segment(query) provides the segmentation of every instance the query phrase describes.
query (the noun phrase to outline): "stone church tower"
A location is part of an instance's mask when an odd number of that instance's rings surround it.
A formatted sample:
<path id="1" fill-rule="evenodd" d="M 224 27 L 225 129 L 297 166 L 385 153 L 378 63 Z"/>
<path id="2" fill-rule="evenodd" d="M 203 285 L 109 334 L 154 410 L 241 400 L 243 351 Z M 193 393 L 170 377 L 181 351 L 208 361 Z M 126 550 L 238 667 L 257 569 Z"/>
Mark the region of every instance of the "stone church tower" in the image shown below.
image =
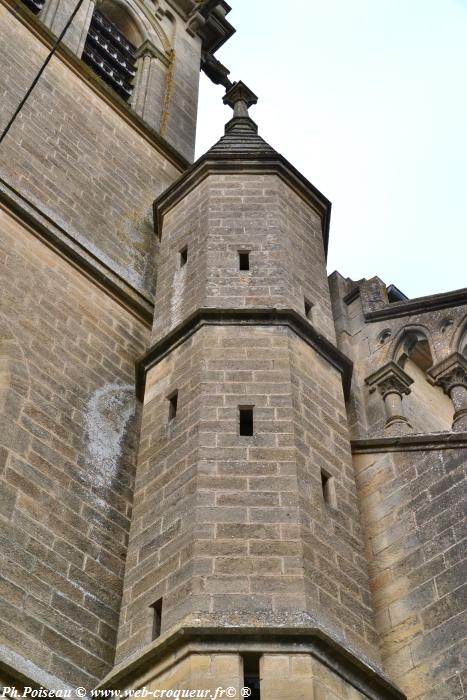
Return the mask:
<path id="1" fill-rule="evenodd" d="M 467 695 L 462 653 L 466 626 L 463 510 L 467 456 L 467 289 L 412 300 L 376 277 L 358 282 L 325 272 L 331 203 L 260 136 L 248 111 L 258 99 L 242 81 L 232 83 L 213 53 L 233 34 L 224 0 L 84 0 L 59 46 L 53 47 L 76 6 L 73 0 L 0 0 L 1 72 L 0 212 L 1 292 L 0 325 L 0 679 L 12 697 L 15 688 L 133 690 L 147 697 L 243 697 L 270 700 L 453 700 Z M 234 110 L 221 140 L 193 164 L 199 69 L 226 88 L 224 102 Z M 55 53 L 17 116 L 10 120 L 51 50 Z"/>

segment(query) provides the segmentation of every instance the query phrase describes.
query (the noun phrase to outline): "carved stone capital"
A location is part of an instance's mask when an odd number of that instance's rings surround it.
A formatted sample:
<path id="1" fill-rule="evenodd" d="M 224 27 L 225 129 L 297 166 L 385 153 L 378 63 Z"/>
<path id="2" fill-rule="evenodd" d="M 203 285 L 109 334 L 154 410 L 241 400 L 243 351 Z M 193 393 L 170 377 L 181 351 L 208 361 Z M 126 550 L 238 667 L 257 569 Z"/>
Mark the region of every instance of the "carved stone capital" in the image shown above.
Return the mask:
<path id="1" fill-rule="evenodd" d="M 467 358 L 459 353 L 455 352 L 431 368 L 428 373 L 434 384 L 441 386 L 445 392 L 450 396 L 454 388 L 459 386 L 467 389 Z"/>
<path id="2" fill-rule="evenodd" d="M 371 374 L 365 379 L 365 383 L 370 387 L 370 391 L 377 389 L 383 398 L 388 394 L 393 393 L 398 394 L 402 399 L 402 395 L 411 393 L 410 386 L 413 382 L 412 378 L 394 362 L 390 361 L 375 372 Z"/>

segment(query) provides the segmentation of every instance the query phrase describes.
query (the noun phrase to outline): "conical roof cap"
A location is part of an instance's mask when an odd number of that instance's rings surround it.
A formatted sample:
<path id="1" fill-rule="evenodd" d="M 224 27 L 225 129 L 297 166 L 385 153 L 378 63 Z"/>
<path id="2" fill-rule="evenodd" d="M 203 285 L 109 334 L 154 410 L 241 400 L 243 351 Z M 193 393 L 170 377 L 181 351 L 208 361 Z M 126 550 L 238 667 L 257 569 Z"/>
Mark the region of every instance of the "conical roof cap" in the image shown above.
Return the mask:
<path id="1" fill-rule="evenodd" d="M 278 155 L 277 153 L 263 138 L 258 135 L 258 127 L 248 114 L 248 107 L 257 103 L 257 96 L 241 81 L 237 81 L 226 93 L 223 99 L 224 104 L 227 104 L 233 108 L 234 112 L 233 118 L 226 124 L 224 136 L 204 154 L 203 158 L 240 156 L 259 157 Z"/>

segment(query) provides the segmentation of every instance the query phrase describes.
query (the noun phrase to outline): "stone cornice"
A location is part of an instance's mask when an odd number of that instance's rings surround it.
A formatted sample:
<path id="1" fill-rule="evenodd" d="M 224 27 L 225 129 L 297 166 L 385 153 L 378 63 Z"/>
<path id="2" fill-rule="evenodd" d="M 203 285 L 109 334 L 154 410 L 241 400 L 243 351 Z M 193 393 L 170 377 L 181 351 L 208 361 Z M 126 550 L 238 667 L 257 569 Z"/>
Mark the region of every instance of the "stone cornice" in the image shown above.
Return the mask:
<path id="1" fill-rule="evenodd" d="M 277 175 L 311 206 L 321 216 L 324 248 L 327 255 L 331 209 L 331 202 L 316 188 L 293 166 L 280 154 L 273 152 L 264 154 L 260 156 L 239 152 L 228 156 L 215 156 L 209 152 L 198 160 L 154 202 L 154 219 L 156 232 L 160 239 L 162 234 L 163 216 L 207 177 L 213 173 L 233 173 L 270 174 Z"/>
<path id="2" fill-rule="evenodd" d="M 204 308 L 195 312 L 149 349 L 147 353 L 136 362 L 136 389 L 138 398 L 143 401 L 144 395 L 146 373 L 169 353 L 184 342 L 201 328 L 205 326 L 285 326 L 290 328 L 341 373 L 345 397 L 349 396 L 353 365 L 351 361 L 323 336 L 317 332 L 313 326 L 296 311 L 287 309 L 216 309 Z"/>
<path id="3" fill-rule="evenodd" d="M 186 22 L 186 29 L 192 36 L 197 35 L 200 37 L 203 43 L 203 49 L 212 53 L 216 52 L 235 32 L 235 28 L 226 20 L 226 15 L 230 12 L 231 8 L 227 3 L 222 0 L 166 0 L 167 4 Z"/>
<path id="4" fill-rule="evenodd" d="M 22 195 L 0 179 L 0 207 L 22 223 L 33 234 L 85 275 L 147 326 L 151 327 L 154 310 L 154 306 L 151 300 L 144 296 L 124 280 L 108 266 L 91 253 L 88 249 L 73 238 L 63 229 Z"/>
<path id="5" fill-rule="evenodd" d="M 461 289 L 407 300 L 407 301 L 394 302 L 373 310 L 367 310 L 363 309 L 366 321 L 376 321 L 406 316 L 415 314 L 431 312 L 436 310 L 463 305 L 467 305 L 467 287 Z"/>
<path id="6" fill-rule="evenodd" d="M 61 42 L 54 56 L 62 62 L 80 79 L 85 83 L 110 106 L 118 113 L 121 118 L 175 167 L 181 172 L 190 166 L 190 162 L 185 158 L 170 144 L 153 129 L 148 126 L 130 107 L 123 99 L 109 87 L 80 59 Z M 29 29 L 34 36 L 48 49 L 52 48 L 57 37 L 21 2 L 17 0 L 0 0 L 3 5 L 12 13 L 19 22 Z"/>
<path id="7" fill-rule="evenodd" d="M 132 657 L 115 667 L 105 679 L 99 684 L 98 688 L 117 689 L 128 687 L 136 687 L 136 683 L 148 683 L 154 674 L 150 672 L 155 663 L 178 661 L 190 654 L 231 653 L 251 652 L 255 646 L 260 653 L 289 653 L 300 654 L 309 653 L 364 695 L 370 700 L 405 700 L 405 697 L 377 667 L 359 658 L 354 650 L 350 650 L 319 627 L 280 627 L 200 626 L 180 625 Z"/>
<path id="8" fill-rule="evenodd" d="M 449 449 L 467 449 L 467 433 L 446 432 L 446 433 L 413 434 L 396 437 L 388 437 L 355 439 L 351 441 L 352 454 L 375 453 L 442 450 Z"/>
<path id="9" fill-rule="evenodd" d="M 200 34 L 203 44 L 203 50 L 214 53 L 236 32 L 235 28 L 219 13 L 211 11 L 206 20 L 205 24 L 202 28 Z M 230 12 L 230 7 L 225 3 L 217 3 L 224 5 Z"/>

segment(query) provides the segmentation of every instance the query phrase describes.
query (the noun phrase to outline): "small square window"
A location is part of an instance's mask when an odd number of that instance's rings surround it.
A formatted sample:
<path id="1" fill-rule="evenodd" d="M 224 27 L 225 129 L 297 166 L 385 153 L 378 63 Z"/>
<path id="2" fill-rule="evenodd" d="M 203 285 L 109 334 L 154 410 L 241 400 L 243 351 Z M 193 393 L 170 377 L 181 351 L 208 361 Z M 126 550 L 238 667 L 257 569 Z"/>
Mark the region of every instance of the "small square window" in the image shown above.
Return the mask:
<path id="1" fill-rule="evenodd" d="M 178 398 L 178 391 L 176 391 L 168 397 L 169 407 L 169 414 L 168 418 L 169 422 L 173 421 L 175 418 L 177 414 Z"/>
<path id="2" fill-rule="evenodd" d="M 185 266 L 187 264 L 188 256 L 188 249 L 186 245 L 185 247 L 180 250 L 179 255 L 179 264 L 180 268 Z"/>
<path id="3" fill-rule="evenodd" d="M 246 407 L 239 406 L 239 432 L 240 436 L 252 436 L 254 433 L 253 408 L 252 406 L 244 406 Z"/>
<path id="4" fill-rule="evenodd" d="M 250 252 L 248 251 L 240 251 L 238 252 L 239 258 L 239 270 L 242 271 L 249 271 L 250 269 Z"/>

